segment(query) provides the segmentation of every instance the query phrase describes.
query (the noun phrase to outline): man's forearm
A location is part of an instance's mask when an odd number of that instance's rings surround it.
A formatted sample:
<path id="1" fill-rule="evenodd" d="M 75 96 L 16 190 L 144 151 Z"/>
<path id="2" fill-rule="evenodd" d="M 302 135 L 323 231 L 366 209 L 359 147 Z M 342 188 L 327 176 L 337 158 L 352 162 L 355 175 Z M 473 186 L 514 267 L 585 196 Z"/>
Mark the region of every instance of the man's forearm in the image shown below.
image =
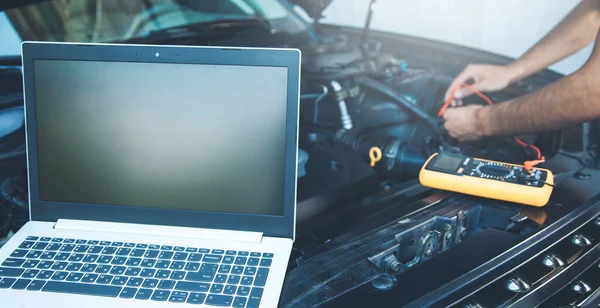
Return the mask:
<path id="1" fill-rule="evenodd" d="M 556 27 L 518 59 L 510 65 L 514 72 L 513 81 L 521 80 L 578 51 L 593 42 L 596 35 L 597 30 L 600 25 L 600 1 L 596 0 L 583 0 L 580 4 L 567 15 Z"/>
<path id="2" fill-rule="evenodd" d="M 480 125 L 480 130 L 485 136 L 500 135 L 506 136 L 556 130 L 597 118 L 600 118 L 600 86 L 599 73 L 590 68 L 584 68 L 542 89 L 511 101 L 479 109 L 476 115 L 477 121 Z"/>

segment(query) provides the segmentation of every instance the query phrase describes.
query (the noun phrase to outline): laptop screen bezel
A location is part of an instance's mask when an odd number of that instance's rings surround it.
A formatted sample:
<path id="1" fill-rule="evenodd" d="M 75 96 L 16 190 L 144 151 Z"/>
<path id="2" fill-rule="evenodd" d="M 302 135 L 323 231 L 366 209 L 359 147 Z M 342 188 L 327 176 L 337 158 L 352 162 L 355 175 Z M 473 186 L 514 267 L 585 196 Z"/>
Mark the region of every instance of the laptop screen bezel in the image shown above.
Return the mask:
<path id="1" fill-rule="evenodd" d="M 300 76 L 300 51 L 296 49 L 278 49 L 180 46 L 112 44 L 86 44 L 43 42 L 23 42 L 22 47 L 22 59 L 25 105 L 25 116 L 30 215 L 30 220 L 55 222 L 59 219 L 70 219 L 128 223 L 219 229 L 262 232 L 264 236 L 294 238 L 295 227 L 298 121 Z M 218 212 L 199 211 L 133 206 L 88 204 L 46 201 L 40 200 L 34 74 L 34 61 L 39 59 L 53 60 L 102 61 L 228 65 L 286 67 L 288 74 L 287 85 L 285 139 L 285 157 L 283 209 L 283 216 L 279 216 Z"/>

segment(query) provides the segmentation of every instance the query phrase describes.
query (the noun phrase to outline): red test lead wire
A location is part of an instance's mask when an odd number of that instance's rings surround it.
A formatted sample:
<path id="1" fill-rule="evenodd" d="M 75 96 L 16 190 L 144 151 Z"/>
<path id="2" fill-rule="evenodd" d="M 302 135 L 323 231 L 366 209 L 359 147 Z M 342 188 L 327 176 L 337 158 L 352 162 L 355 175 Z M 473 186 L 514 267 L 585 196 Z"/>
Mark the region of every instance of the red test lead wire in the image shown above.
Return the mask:
<path id="1" fill-rule="evenodd" d="M 438 116 L 441 118 L 454 99 L 457 91 L 464 87 L 470 90 L 485 101 L 490 105 L 494 104 L 489 98 L 473 87 L 465 83 L 461 83 L 452 92 L 450 97 L 445 102 L 439 111 Z M 524 161 L 524 167 L 527 171 L 531 171 L 532 167 L 533 167 L 541 163 L 545 162 L 545 157 L 541 153 L 540 149 L 534 145 L 528 144 L 519 138 L 515 136 L 514 139 L 518 144 L 524 147 L 533 149 L 536 153 L 538 159 L 534 160 Z"/>

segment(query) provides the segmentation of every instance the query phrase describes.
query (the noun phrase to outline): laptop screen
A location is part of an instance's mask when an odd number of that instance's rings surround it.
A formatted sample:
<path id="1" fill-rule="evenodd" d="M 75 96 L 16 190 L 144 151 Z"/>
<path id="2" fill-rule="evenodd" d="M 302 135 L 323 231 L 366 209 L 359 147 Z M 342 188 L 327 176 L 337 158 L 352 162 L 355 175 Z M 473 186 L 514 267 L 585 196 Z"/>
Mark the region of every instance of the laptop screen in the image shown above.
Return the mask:
<path id="1" fill-rule="evenodd" d="M 287 67 L 279 67 L 153 63 L 46 60 L 34 60 L 35 98 L 37 117 L 39 184 L 40 200 L 47 201 L 163 208 L 283 216 L 287 76 Z"/>

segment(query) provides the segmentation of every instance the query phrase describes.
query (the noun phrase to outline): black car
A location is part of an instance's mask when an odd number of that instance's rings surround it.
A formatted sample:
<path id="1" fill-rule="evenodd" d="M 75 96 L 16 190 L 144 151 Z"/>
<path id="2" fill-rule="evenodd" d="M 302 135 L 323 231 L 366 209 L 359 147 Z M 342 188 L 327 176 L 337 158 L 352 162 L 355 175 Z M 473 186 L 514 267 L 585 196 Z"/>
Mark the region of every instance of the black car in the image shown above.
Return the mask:
<path id="1" fill-rule="evenodd" d="M 417 178 L 424 163 L 434 153 L 442 152 L 516 164 L 535 157 L 535 153 L 510 138 L 496 137 L 473 143 L 458 143 L 448 136 L 438 115 L 446 89 L 454 76 L 470 62 L 505 64 L 512 60 L 495 54 L 421 38 L 371 30 L 369 26 L 373 11 L 365 11 L 365 27 L 360 29 L 319 23 L 329 0 L 116 1 L 44 1 L 4 1 L 0 6 L 23 40 L 39 40 L 188 45 L 275 47 L 294 47 L 302 50 L 302 65 L 297 218 L 297 234 L 280 303 L 280 307 L 578 307 L 598 304 L 600 292 L 600 172 L 596 168 L 598 126 L 593 122 L 561 131 L 519 137 L 540 149 L 547 159 L 543 167 L 554 171 L 554 188 L 550 203 L 540 208 L 427 188 Z M 0 57 L 0 178 L 0 237 L 8 237 L 27 220 L 27 194 L 20 56 Z M 496 103 L 534 91 L 563 77 L 547 69 L 488 97 Z M 467 104 L 485 104 L 476 96 L 467 98 Z M 381 149 L 379 160 L 373 163 L 373 148 Z"/>

